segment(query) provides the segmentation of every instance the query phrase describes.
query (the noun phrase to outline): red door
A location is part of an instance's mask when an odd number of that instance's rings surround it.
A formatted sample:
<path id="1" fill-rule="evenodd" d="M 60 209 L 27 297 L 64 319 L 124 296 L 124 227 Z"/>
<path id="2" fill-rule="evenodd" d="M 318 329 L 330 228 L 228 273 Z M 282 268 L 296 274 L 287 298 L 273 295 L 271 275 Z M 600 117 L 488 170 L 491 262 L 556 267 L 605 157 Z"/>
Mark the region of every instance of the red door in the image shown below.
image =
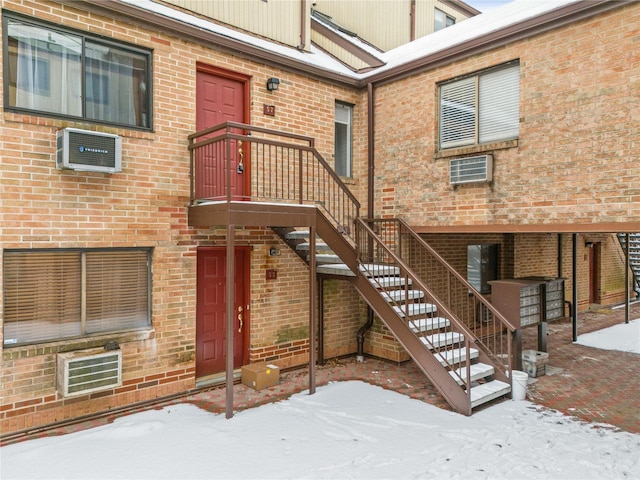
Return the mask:
<path id="1" fill-rule="evenodd" d="M 202 248 L 197 250 L 197 294 L 196 317 L 196 374 L 197 378 L 226 371 L 226 248 Z M 240 368 L 243 364 L 248 362 L 248 349 L 245 350 L 245 332 L 248 332 L 248 314 L 247 310 L 248 302 L 245 286 L 245 272 L 248 265 L 248 250 L 244 248 L 237 248 L 235 254 L 234 341 L 234 368 Z"/>
<path id="2" fill-rule="evenodd" d="M 198 150 L 196 161 L 196 198 L 201 199 L 222 199 L 227 197 L 227 164 L 230 168 L 231 197 L 237 200 L 245 198 L 245 186 L 248 169 L 248 155 L 245 146 L 233 139 L 230 143 L 230 162 L 226 163 L 227 149 L 226 142 L 218 142 Z M 201 131 L 228 121 L 245 123 L 245 87 L 247 81 L 236 75 L 234 79 L 219 73 L 213 73 L 211 68 L 207 69 L 199 68 L 197 72 L 196 87 L 196 130 Z M 211 136 L 219 135 L 224 132 L 213 132 Z"/>

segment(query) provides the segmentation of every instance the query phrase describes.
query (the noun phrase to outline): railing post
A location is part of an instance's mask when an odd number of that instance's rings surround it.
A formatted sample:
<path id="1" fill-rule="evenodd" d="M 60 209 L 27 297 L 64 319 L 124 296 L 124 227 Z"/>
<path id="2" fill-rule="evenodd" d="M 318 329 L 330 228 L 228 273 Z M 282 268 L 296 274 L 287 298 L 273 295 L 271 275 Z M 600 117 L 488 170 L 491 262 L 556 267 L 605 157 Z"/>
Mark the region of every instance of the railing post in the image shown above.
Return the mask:
<path id="1" fill-rule="evenodd" d="M 303 185 L 303 165 L 302 150 L 300 149 L 298 150 L 299 154 L 299 204 L 303 204 L 303 196 L 304 192 Z"/>
<path id="2" fill-rule="evenodd" d="M 195 201 L 195 178 L 194 180 L 195 174 L 195 150 L 190 148 L 190 176 L 189 174 L 190 180 L 190 205 L 194 205 Z M 189 142 L 192 143 L 192 141 Z"/>
<path id="3" fill-rule="evenodd" d="M 227 202 L 231 202 L 231 170 L 230 166 L 231 150 L 231 139 L 229 138 L 230 128 L 227 124 L 226 132 L 227 136 L 226 137 L 226 160 L 225 164 L 226 168 L 226 190 Z"/>

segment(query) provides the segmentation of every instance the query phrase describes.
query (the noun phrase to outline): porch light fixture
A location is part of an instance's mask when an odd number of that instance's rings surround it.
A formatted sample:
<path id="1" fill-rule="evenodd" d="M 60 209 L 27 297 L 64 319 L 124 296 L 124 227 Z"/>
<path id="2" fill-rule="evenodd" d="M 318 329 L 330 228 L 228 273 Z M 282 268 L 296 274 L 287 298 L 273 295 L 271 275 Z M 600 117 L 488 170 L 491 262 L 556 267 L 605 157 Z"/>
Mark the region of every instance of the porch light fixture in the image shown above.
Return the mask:
<path id="1" fill-rule="evenodd" d="M 269 250 L 269 256 L 279 256 L 280 254 L 280 252 L 278 248 L 276 247 L 271 247 Z"/>
<path id="2" fill-rule="evenodd" d="M 277 77 L 272 77 L 267 80 L 267 82 L 266 86 L 268 91 L 277 91 L 280 83 L 280 81 Z"/>

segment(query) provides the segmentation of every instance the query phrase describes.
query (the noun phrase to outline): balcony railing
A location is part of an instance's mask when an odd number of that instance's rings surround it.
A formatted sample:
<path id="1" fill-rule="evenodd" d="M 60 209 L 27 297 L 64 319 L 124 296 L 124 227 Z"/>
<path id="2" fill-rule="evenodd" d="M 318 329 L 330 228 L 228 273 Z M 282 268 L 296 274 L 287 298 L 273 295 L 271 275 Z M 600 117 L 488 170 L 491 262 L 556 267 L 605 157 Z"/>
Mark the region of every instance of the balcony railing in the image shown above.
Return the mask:
<path id="1" fill-rule="evenodd" d="M 189 141 L 191 180 L 191 206 L 207 202 L 227 202 L 236 201 L 269 202 L 288 204 L 308 204 L 317 206 L 334 221 L 337 229 L 350 237 L 359 212 L 360 204 L 334 171 L 314 147 L 314 138 L 232 122 L 226 122 L 188 136 Z"/>

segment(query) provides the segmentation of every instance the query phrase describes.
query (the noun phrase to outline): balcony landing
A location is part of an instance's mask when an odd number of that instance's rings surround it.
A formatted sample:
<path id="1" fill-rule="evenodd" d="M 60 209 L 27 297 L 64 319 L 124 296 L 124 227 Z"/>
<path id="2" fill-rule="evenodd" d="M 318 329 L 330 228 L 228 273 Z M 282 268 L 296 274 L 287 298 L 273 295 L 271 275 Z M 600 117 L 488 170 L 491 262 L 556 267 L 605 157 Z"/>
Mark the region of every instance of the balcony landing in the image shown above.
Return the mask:
<path id="1" fill-rule="evenodd" d="M 207 228 L 214 226 L 229 225 L 267 227 L 271 226 L 286 227 L 307 227 L 316 225 L 316 205 L 277 203 L 271 203 L 247 201 L 202 201 L 188 207 L 188 223 L 190 227 Z"/>

